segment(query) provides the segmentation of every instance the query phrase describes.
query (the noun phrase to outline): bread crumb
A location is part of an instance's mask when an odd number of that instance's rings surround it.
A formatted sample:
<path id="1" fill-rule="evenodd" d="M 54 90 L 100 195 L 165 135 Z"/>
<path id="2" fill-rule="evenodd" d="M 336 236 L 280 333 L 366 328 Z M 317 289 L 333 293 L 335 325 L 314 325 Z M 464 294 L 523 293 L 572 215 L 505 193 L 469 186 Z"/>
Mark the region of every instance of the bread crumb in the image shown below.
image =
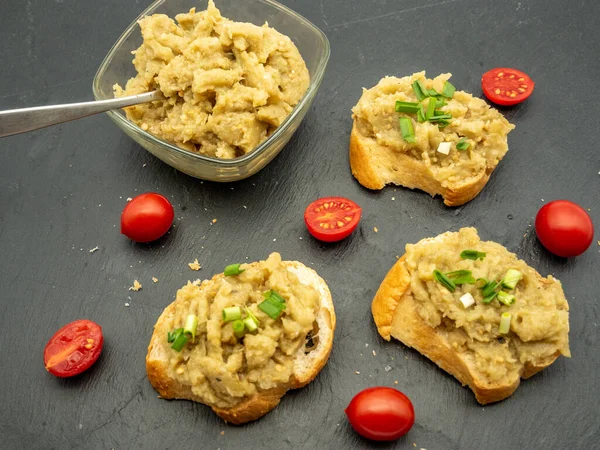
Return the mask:
<path id="1" fill-rule="evenodd" d="M 132 199 L 133 198 L 129 197 L 125 200 L 128 202 L 132 201 Z"/>
<path id="2" fill-rule="evenodd" d="M 395 380 L 394 383 L 396 385 L 398 385 L 398 380 Z"/>
<path id="3" fill-rule="evenodd" d="M 213 224 L 217 222 L 217 219 L 215 218 L 213 218 L 212 221 Z"/>
<path id="4" fill-rule="evenodd" d="M 197 279 L 191 283 L 195 286 L 200 286 L 202 282 L 200 279 Z"/>
<path id="5" fill-rule="evenodd" d="M 389 365 L 386 365 L 384 368 L 384 369 L 386 373 L 391 371 L 392 369 L 393 368 Z"/>
<path id="6" fill-rule="evenodd" d="M 152 281 L 155 283 L 159 282 L 157 281 L 159 280 L 155 277 L 152 277 Z"/>
<path id="7" fill-rule="evenodd" d="M 374 349 L 372 352 L 373 356 L 376 356 L 376 352 Z"/>
<path id="8" fill-rule="evenodd" d="M 361 373 L 359 371 L 355 371 L 355 374 L 359 375 Z"/>
<path id="9" fill-rule="evenodd" d="M 221 431 L 220 434 L 222 436 L 224 436 L 225 435 L 225 431 Z"/>
<path id="10" fill-rule="evenodd" d="M 413 447 L 416 447 L 416 443 L 412 442 L 414 443 L 412 443 Z"/>
<path id="11" fill-rule="evenodd" d="M 129 287 L 130 292 L 131 291 L 135 291 L 136 292 L 142 289 L 142 285 L 140 284 L 138 280 L 134 280 L 133 285 L 134 286 Z"/>
<path id="12" fill-rule="evenodd" d="M 201 265 L 199 263 L 197 258 L 196 258 L 193 263 L 188 263 L 188 265 L 191 270 L 197 271 L 201 269 Z"/>
<path id="13" fill-rule="evenodd" d="M 95 251 L 99 250 L 99 247 L 97 246 L 89 250 L 90 253 L 94 253 Z"/>
<path id="14" fill-rule="evenodd" d="M 126 306 L 124 307 L 128 307 L 131 305 L 128 303 L 123 304 Z"/>
<path id="15" fill-rule="evenodd" d="M 370 345 L 367 343 L 365 343 L 365 347 L 368 347 Z"/>
<path id="16" fill-rule="evenodd" d="M 409 359 L 408 356 L 405 356 L 405 359 L 408 360 Z"/>
<path id="17" fill-rule="evenodd" d="M 395 197 L 392 197 L 391 200 L 394 201 L 395 201 Z"/>
<path id="18" fill-rule="evenodd" d="M 373 230 L 375 233 L 378 233 L 378 228 L 376 227 L 374 227 Z"/>

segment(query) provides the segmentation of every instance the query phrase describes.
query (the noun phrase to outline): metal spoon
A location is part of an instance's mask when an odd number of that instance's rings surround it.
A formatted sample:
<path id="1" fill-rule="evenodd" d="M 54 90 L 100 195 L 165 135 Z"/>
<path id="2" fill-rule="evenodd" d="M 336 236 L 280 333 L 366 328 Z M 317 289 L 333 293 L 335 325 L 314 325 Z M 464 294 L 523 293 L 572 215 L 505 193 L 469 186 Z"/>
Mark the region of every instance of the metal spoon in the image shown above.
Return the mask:
<path id="1" fill-rule="evenodd" d="M 57 105 L 44 106 L 0 111 L 0 137 L 8 136 L 26 132 L 73 120 L 108 111 L 138 104 L 165 99 L 159 90 L 141 94 L 112 99 Z"/>

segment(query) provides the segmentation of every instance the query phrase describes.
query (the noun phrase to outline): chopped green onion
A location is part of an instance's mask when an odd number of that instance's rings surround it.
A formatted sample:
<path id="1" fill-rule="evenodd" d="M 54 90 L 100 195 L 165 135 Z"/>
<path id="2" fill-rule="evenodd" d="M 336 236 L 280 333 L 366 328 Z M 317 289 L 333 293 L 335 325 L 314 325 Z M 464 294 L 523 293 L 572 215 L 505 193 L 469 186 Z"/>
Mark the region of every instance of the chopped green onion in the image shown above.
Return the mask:
<path id="1" fill-rule="evenodd" d="M 443 100 L 445 99 L 438 98 L 436 101 L 436 108 L 439 108 L 444 106 L 448 104 Z"/>
<path id="2" fill-rule="evenodd" d="M 482 302 L 486 304 L 491 302 L 497 296 L 498 292 L 494 291 L 493 291 L 488 295 L 483 297 Z"/>
<path id="3" fill-rule="evenodd" d="M 507 293 L 503 291 L 499 291 L 497 295 L 497 297 L 498 301 L 508 306 L 512 305 L 515 302 L 516 298 L 514 295 Z"/>
<path id="4" fill-rule="evenodd" d="M 178 352 L 180 352 L 187 343 L 188 341 L 188 336 L 183 332 L 183 328 L 180 329 L 176 331 L 180 331 L 175 338 L 171 346 L 171 348 Z"/>
<path id="5" fill-rule="evenodd" d="M 428 118 L 428 120 L 433 122 L 434 121 L 444 120 L 451 119 L 452 117 L 452 115 L 447 113 L 443 114 L 437 115 L 432 115 L 432 116 Z"/>
<path id="6" fill-rule="evenodd" d="M 251 318 L 253 317 L 246 317 L 243 321 L 244 324 L 246 328 L 249 332 L 253 332 L 258 329 L 257 323 Z"/>
<path id="7" fill-rule="evenodd" d="M 273 301 L 269 298 L 258 305 L 259 310 L 260 309 L 272 319 L 275 320 L 280 317 L 285 306 L 284 304 L 282 308 L 282 306 Z"/>
<path id="8" fill-rule="evenodd" d="M 413 131 L 412 121 L 410 118 L 402 117 L 400 119 L 400 126 L 402 135 L 405 141 L 411 143 L 415 143 L 414 129 Z"/>
<path id="9" fill-rule="evenodd" d="M 495 281 L 489 281 L 482 289 L 482 293 L 483 297 L 487 297 L 497 290 L 495 289 L 500 285 Z"/>
<path id="10" fill-rule="evenodd" d="M 485 258 L 486 254 L 485 252 L 481 252 L 474 250 L 465 250 L 460 253 L 460 257 L 463 259 L 477 260 L 479 259 L 483 260 Z M 487 280 L 486 283 L 487 285 Z"/>
<path id="11" fill-rule="evenodd" d="M 430 97 L 435 97 L 439 95 L 440 95 L 436 90 L 432 88 L 433 89 L 428 89 L 428 93 Z"/>
<path id="12" fill-rule="evenodd" d="M 466 138 L 464 137 L 457 142 L 456 146 L 457 150 L 462 151 L 466 150 L 470 147 L 470 143 L 466 141 Z"/>
<path id="13" fill-rule="evenodd" d="M 419 109 L 419 103 L 413 102 L 396 101 L 395 107 L 395 111 L 397 112 L 410 113 L 416 113 Z"/>
<path id="14" fill-rule="evenodd" d="M 273 290 L 270 290 L 265 292 L 264 291 L 263 295 L 265 299 L 272 299 L 279 303 L 286 305 L 285 304 L 285 300 L 280 294 Z"/>
<path id="15" fill-rule="evenodd" d="M 419 88 L 425 97 L 429 97 L 429 91 L 422 80 L 416 80 L 416 82 L 419 87 Z"/>
<path id="16" fill-rule="evenodd" d="M 508 333 L 510 329 L 511 319 L 512 318 L 510 313 L 506 312 L 501 315 L 501 319 L 499 327 L 499 333 L 502 334 L 506 334 Z"/>
<path id="17" fill-rule="evenodd" d="M 436 99 L 432 97 L 430 97 L 429 100 L 426 114 L 426 118 L 429 119 L 435 115 L 434 113 L 435 109 Z"/>
<path id="18" fill-rule="evenodd" d="M 243 321 L 238 319 L 238 320 L 233 321 L 232 325 L 234 334 L 238 339 L 244 336 L 245 332 L 245 326 Z"/>
<path id="19" fill-rule="evenodd" d="M 438 270 L 434 270 L 433 273 L 434 279 L 447 288 L 450 292 L 454 292 L 456 290 L 456 286 L 454 282 L 441 272 Z"/>
<path id="20" fill-rule="evenodd" d="M 421 109 L 420 108 L 417 112 L 417 121 L 420 123 L 422 123 L 426 121 L 426 119 Z"/>
<path id="21" fill-rule="evenodd" d="M 441 95 L 447 98 L 452 98 L 454 94 L 455 90 L 455 88 L 450 82 L 446 81 L 444 84 L 443 89 Z"/>
<path id="22" fill-rule="evenodd" d="M 412 87 L 416 97 L 419 102 L 423 100 L 427 97 L 427 94 L 422 91 L 419 84 L 419 80 L 417 80 L 412 83 Z"/>
<path id="23" fill-rule="evenodd" d="M 183 328 L 178 328 L 180 329 L 176 329 L 171 332 L 168 332 L 168 340 L 167 338 L 168 343 L 171 343 L 175 341 L 175 340 L 179 335 L 179 334 L 183 333 Z"/>
<path id="24" fill-rule="evenodd" d="M 195 314 L 191 314 L 187 316 L 183 332 L 191 335 L 191 339 L 193 343 L 194 342 L 198 323 L 198 318 Z"/>
<path id="25" fill-rule="evenodd" d="M 444 115 L 445 114 L 450 114 L 443 111 L 436 109 L 434 111 L 434 116 Z M 437 104 L 436 107 L 437 109 Z"/>
<path id="26" fill-rule="evenodd" d="M 514 289 L 523 276 L 521 272 L 515 269 L 509 269 L 506 273 L 502 281 L 503 287 L 510 289 Z"/>
<path id="27" fill-rule="evenodd" d="M 258 319 L 251 311 L 248 307 L 244 307 L 246 308 L 244 310 L 247 316 L 247 318 L 251 319 L 255 324 L 257 327 L 260 323 Z"/>
<path id="28" fill-rule="evenodd" d="M 239 306 L 233 306 L 235 307 L 230 307 L 222 309 L 222 317 L 224 322 L 228 322 L 236 320 L 241 319 L 241 310 Z"/>
<path id="29" fill-rule="evenodd" d="M 444 119 L 441 119 L 436 122 L 439 128 L 444 128 L 451 124 L 450 123 L 450 122 Z"/>
<path id="30" fill-rule="evenodd" d="M 449 272 L 444 275 L 448 276 L 452 280 L 455 285 L 468 284 L 475 284 L 476 281 L 472 274 L 471 270 L 456 270 L 458 271 Z"/>
<path id="31" fill-rule="evenodd" d="M 224 274 L 226 276 L 235 276 L 240 274 L 245 271 L 243 270 L 245 269 L 239 269 L 241 264 L 237 263 L 239 264 L 232 264 L 225 267 Z"/>
<path id="32" fill-rule="evenodd" d="M 476 288 L 483 289 L 489 282 L 490 281 L 484 278 L 478 278 L 476 281 Z M 479 283 L 483 283 L 479 285 L 477 285 Z"/>

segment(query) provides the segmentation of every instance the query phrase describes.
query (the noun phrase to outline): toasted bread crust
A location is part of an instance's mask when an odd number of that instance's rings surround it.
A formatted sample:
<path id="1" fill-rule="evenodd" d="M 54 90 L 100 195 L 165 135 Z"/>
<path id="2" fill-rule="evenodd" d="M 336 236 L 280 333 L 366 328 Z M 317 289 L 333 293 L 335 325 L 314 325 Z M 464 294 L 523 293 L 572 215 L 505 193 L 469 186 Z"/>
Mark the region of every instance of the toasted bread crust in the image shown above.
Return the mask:
<path id="1" fill-rule="evenodd" d="M 290 389 L 301 388 L 314 379 L 327 362 L 332 348 L 336 319 L 331 294 L 324 280 L 313 270 L 296 261 L 284 261 L 287 266 L 307 273 L 313 282 L 318 283 L 315 287 L 321 295 L 321 309 L 317 318 L 319 322 L 329 327 L 329 333 L 320 333 L 318 346 L 309 353 L 310 357 L 306 366 L 299 369 L 295 364 L 295 371 L 288 383 L 269 390 L 263 390 L 230 408 L 221 408 L 209 405 L 218 416 L 230 423 L 238 425 L 260 418 L 278 405 L 282 396 Z M 162 358 L 160 353 L 168 349 L 165 343 L 166 327 L 176 310 L 177 299 L 166 307 L 156 323 L 148 348 L 146 359 L 146 370 L 149 381 L 163 399 L 187 399 L 202 403 L 201 399 L 192 392 L 191 386 L 187 386 L 168 376 L 168 359 Z M 217 273 L 211 280 L 204 281 L 201 287 L 215 282 L 225 276 Z"/>
<path id="2" fill-rule="evenodd" d="M 379 145 L 375 140 L 360 133 L 355 119 L 354 121 L 350 139 L 349 154 L 352 174 L 358 180 L 360 184 L 369 189 L 376 190 L 382 189 L 386 184 L 395 184 L 410 188 L 423 190 L 432 196 L 441 195 L 446 206 L 459 206 L 471 200 L 479 194 L 488 181 L 495 167 L 488 168 L 476 177 L 469 178 L 466 182 L 450 187 L 445 187 L 433 177 L 427 166 L 410 156 Z M 377 169 L 376 159 L 384 159 L 389 167 L 394 167 L 393 177 L 387 177 Z"/>
<path id="3" fill-rule="evenodd" d="M 389 340 L 392 336 L 427 357 L 441 368 L 456 378 L 463 386 L 468 385 L 475 395 L 478 402 L 484 404 L 500 401 L 510 396 L 519 386 L 521 378 L 528 378 L 552 364 L 560 354 L 560 351 L 538 365 L 527 363 L 519 375 L 512 379 L 505 379 L 502 383 L 490 384 L 483 380 L 477 378 L 477 374 L 470 370 L 467 359 L 468 355 L 458 353 L 450 346 L 445 338 L 433 328 L 426 324 L 420 316 L 410 290 L 410 275 L 405 265 L 405 255 L 402 256 L 390 270 L 381 284 L 372 302 L 372 314 L 379 333 L 384 339 Z"/>

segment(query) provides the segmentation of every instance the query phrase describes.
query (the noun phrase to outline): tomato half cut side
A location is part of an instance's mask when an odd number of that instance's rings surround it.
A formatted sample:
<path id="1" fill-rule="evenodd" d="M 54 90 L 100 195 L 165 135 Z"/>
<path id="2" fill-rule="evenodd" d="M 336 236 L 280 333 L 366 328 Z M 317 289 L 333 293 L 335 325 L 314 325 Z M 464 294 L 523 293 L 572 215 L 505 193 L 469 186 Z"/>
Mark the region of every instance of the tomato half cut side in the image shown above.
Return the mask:
<path id="1" fill-rule="evenodd" d="M 508 106 L 520 103 L 526 99 L 532 94 L 535 84 L 531 78 L 523 72 L 516 69 L 506 68 L 495 68 L 482 75 L 482 89 L 486 97 L 495 104 Z"/>
<path id="2" fill-rule="evenodd" d="M 317 239 L 326 242 L 334 242 L 339 241 L 347 237 L 356 229 L 361 217 L 362 209 L 354 201 L 341 197 L 323 197 L 310 204 L 305 210 L 304 217 L 307 228 L 311 235 Z"/>
<path id="3" fill-rule="evenodd" d="M 77 375 L 88 369 L 99 357 L 103 347 L 103 336 L 101 327 L 97 324 L 89 320 L 77 320 L 66 325 L 59 329 L 49 340 L 44 350 L 44 364 L 47 371 L 58 377 L 69 377 Z"/>

